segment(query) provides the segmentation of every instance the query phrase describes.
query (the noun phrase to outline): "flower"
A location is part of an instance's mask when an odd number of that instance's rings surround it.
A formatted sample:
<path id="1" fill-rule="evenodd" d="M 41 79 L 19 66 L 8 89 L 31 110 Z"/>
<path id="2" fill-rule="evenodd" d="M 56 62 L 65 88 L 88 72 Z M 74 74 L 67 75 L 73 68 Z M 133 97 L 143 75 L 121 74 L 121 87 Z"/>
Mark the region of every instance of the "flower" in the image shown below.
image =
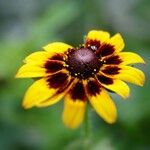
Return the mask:
<path id="1" fill-rule="evenodd" d="M 145 78 L 144 73 L 140 70 L 129 65 L 131 64 L 138 63 L 144 63 L 144 60 L 140 56 L 135 53 L 129 52 L 121 52 L 124 47 L 124 42 L 120 34 L 118 33 L 111 37 L 109 33 L 105 31 L 92 30 L 88 34 L 85 39 L 84 44 L 79 47 L 75 48 L 67 44 L 59 42 L 55 42 L 47 45 L 43 47 L 44 51 L 35 52 L 25 58 L 24 62 L 25 64 L 21 67 L 16 75 L 17 78 L 36 78 L 37 80 L 30 86 L 25 95 L 23 102 L 23 108 L 30 108 L 34 106 L 39 107 L 43 107 L 52 105 L 59 101 L 64 97 L 64 109 L 62 117 L 64 122 L 67 127 L 74 128 L 78 127 L 81 123 L 84 117 L 85 112 L 87 103 L 89 102 L 98 114 L 103 119 L 110 124 L 115 122 L 117 117 L 117 112 L 116 107 L 108 92 L 112 92 L 116 93 L 122 97 L 126 99 L 129 95 L 129 86 L 123 81 L 129 82 L 141 86 L 143 86 Z"/>

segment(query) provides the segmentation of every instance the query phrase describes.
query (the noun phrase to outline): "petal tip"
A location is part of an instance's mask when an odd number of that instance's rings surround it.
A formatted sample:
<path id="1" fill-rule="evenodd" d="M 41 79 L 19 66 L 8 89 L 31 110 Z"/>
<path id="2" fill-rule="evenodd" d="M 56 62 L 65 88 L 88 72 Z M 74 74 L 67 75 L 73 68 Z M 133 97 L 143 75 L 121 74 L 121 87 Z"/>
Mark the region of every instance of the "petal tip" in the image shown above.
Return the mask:
<path id="1" fill-rule="evenodd" d="M 141 79 L 142 80 L 140 80 L 138 85 L 142 87 L 144 86 L 145 80 L 145 76 L 143 72 Z"/>
<path id="2" fill-rule="evenodd" d="M 15 75 L 15 78 L 23 78 L 23 73 L 20 68 Z"/>
<path id="3" fill-rule="evenodd" d="M 103 118 L 108 124 L 112 124 L 116 123 L 117 119 L 117 112 L 115 112 L 115 114 L 109 118 L 108 117 L 106 121 L 106 117 L 105 119 Z"/>
<path id="4" fill-rule="evenodd" d="M 64 125 L 68 128 L 72 129 L 76 129 L 81 125 L 76 125 L 68 124 L 64 123 Z"/>
<path id="5" fill-rule="evenodd" d="M 139 86 L 143 87 L 145 82 L 145 79 L 143 82 L 139 83 Z"/>
<path id="6" fill-rule="evenodd" d="M 146 63 L 143 58 L 141 61 L 141 63 L 145 65 Z"/>
<path id="7" fill-rule="evenodd" d="M 126 100 L 131 96 L 129 95 L 125 96 L 122 96 L 123 100 Z"/>
<path id="8" fill-rule="evenodd" d="M 22 106 L 24 109 L 29 109 L 33 107 L 33 106 L 30 105 L 23 101 Z"/>
<path id="9" fill-rule="evenodd" d="M 16 72 L 18 73 L 15 75 L 15 78 L 24 78 L 20 72 Z"/>
<path id="10" fill-rule="evenodd" d="M 124 95 L 122 95 L 122 98 L 125 100 L 130 97 L 130 92 L 129 92 Z"/>
<path id="11" fill-rule="evenodd" d="M 139 63 L 144 64 L 145 66 L 146 63 L 144 59 L 140 56 L 139 57 Z"/>
<path id="12" fill-rule="evenodd" d="M 123 38 L 120 33 L 117 33 L 111 37 L 110 40 L 110 44 L 114 45 L 116 52 L 119 52 L 123 50 L 125 46 L 125 44 Z"/>
<path id="13" fill-rule="evenodd" d="M 19 78 L 18 72 L 14 77 L 15 78 Z"/>
<path id="14" fill-rule="evenodd" d="M 20 72 L 19 70 L 14 77 L 17 78 L 24 78 Z"/>
<path id="15" fill-rule="evenodd" d="M 29 101 L 29 98 L 26 98 L 26 94 L 22 102 L 22 107 L 25 109 L 29 109 L 33 107 L 35 105 Z"/>
<path id="16" fill-rule="evenodd" d="M 130 88 L 128 86 L 128 90 L 125 96 L 125 98 L 131 97 L 130 96 Z"/>
<path id="17" fill-rule="evenodd" d="M 111 120 L 107 123 L 112 124 L 116 123 L 117 119 L 116 117 L 114 120 Z"/>
<path id="18" fill-rule="evenodd" d="M 67 121 L 63 113 L 62 119 L 65 126 L 66 127 L 71 129 L 75 129 L 79 127 L 80 125 L 80 123 L 76 124 L 69 121 L 70 120 Z"/>

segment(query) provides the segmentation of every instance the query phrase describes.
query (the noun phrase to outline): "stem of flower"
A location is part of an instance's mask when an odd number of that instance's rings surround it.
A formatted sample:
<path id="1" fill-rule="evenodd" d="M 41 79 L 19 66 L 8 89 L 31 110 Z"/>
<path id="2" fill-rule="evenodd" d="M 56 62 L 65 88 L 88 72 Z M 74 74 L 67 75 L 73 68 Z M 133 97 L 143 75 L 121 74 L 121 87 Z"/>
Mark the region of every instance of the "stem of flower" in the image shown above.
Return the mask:
<path id="1" fill-rule="evenodd" d="M 89 124 L 88 117 L 88 106 L 85 112 L 84 125 L 84 135 L 85 139 L 87 139 L 89 135 L 89 126 L 88 122 Z"/>
<path id="2" fill-rule="evenodd" d="M 90 122 L 89 118 L 88 114 L 89 116 L 88 111 L 88 106 L 85 112 L 84 125 L 84 138 L 83 143 L 84 149 L 88 150 L 90 145 L 89 141 L 90 143 L 89 139 L 90 141 L 89 136 L 89 130 L 90 132 L 89 124 L 89 120 Z"/>

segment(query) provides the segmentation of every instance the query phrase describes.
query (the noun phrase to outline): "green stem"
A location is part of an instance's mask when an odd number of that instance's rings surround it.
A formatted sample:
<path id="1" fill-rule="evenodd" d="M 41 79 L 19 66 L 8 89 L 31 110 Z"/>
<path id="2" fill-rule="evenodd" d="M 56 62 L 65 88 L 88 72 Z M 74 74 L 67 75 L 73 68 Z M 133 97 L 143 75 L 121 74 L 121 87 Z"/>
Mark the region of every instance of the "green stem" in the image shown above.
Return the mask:
<path id="1" fill-rule="evenodd" d="M 89 131 L 90 131 L 89 127 L 89 123 L 88 110 L 88 106 L 85 112 L 84 125 L 84 134 L 83 145 L 85 150 L 88 150 L 90 145 L 88 144 L 90 144 L 89 141 Z"/>
<path id="2" fill-rule="evenodd" d="M 85 112 L 84 126 L 84 135 L 85 139 L 87 139 L 89 135 L 89 126 L 88 122 L 89 124 L 88 115 L 88 107 Z"/>

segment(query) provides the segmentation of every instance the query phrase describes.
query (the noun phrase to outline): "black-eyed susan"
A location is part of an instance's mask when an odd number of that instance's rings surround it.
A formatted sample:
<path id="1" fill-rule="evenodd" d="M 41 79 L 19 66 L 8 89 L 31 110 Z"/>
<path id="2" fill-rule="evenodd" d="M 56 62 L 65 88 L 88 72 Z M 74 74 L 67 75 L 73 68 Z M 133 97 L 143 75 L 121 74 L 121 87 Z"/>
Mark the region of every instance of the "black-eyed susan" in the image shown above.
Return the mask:
<path id="1" fill-rule="evenodd" d="M 117 112 L 116 107 L 110 96 L 107 92 L 114 92 L 123 97 L 123 98 L 127 98 L 129 95 L 129 87 L 124 81 L 130 82 L 137 85 L 142 86 L 144 82 L 145 78 L 144 73 L 140 70 L 129 65 L 131 64 L 138 63 L 144 63 L 144 60 L 138 55 L 134 53 L 130 52 L 121 52 L 124 47 L 124 42 L 120 34 L 118 33 L 111 37 L 109 33 L 104 31 L 100 31 L 92 30 L 88 34 L 83 45 L 76 48 L 61 42 L 55 42 L 47 45 L 43 47 L 44 51 L 35 52 L 25 58 L 24 63 L 25 63 L 19 70 L 16 76 L 18 78 L 37 78 L 37 80 L 30 86 L 25 95 L 23 102 L 23 106 L 26 108 L 30 108 L 34 106 L 38 107 L 42 107 L 49 106 L 59 101 L 64 97 L 64 109 L 62 118 L 65 125 L 71 128 L 75 128 L 79 126 L 82 121 L 84 117 L 86 106 L 89 101 L 95 110 L 106 122 L 111 123 L 116 122 Z"/>

